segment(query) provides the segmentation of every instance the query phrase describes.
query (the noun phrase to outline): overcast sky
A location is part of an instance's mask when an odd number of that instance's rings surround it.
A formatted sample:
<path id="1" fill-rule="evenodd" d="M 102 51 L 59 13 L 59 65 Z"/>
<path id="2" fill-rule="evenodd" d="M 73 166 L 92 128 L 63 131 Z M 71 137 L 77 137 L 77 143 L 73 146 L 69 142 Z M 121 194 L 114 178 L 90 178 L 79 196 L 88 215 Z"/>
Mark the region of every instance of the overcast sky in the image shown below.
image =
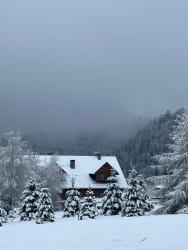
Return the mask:
<path id="1" fill-rule="evenodd" d="M 107 124 L 113 124 L 122 120 L 127 117 L 145 116 L 150 117 L 164 112 L 168 109 L 173 110 L 188 103 L 188 0 L 121 0 L 73 0 L 34 0 L 30 1 L 24 0 L 0 0 L 0 126 L 3 131 L 11 128 L 30 131 L 30 130 L 67 129 L 74 130 L 78 128 L 91 128 Z"/>

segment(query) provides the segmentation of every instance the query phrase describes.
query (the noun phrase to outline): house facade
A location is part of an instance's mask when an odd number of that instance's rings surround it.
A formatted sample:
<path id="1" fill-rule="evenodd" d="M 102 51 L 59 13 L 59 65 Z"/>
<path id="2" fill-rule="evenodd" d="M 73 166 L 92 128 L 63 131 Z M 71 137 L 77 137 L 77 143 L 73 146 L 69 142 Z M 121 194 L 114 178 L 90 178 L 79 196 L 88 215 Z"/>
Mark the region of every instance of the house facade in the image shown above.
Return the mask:
<path id="1" fill-rule="evenodd" d="M 85 196 L 87 189 L 90 187 L 93 191 L 96 197 L 98 198 L 102 197 L 108 183 L 108 178 L 111 174 L 112 170 L 116 173 L 118 182 L 121 188 L 123 189 L 127 187 L 127 184 L 124 176 L 116 157 L 114 156 L 102 156 L 99 154 L 92 156 L 62 156 L 64 155 L 55 156 L 57 167 L 59 167 L 63 170 L 65 177 L 66 182 L 65 183 L 64 188 L 62 192 L 62 196 L 64 196 L 64 193 L 72 187 L 72 180 L 74 180 L 74 185 L 76 189 L 81 193 L 81 197 Z M 39 156 L 39 160 L 41 165 L 48 164 L 52 156 L 47 155 L 43 156 Z"/>

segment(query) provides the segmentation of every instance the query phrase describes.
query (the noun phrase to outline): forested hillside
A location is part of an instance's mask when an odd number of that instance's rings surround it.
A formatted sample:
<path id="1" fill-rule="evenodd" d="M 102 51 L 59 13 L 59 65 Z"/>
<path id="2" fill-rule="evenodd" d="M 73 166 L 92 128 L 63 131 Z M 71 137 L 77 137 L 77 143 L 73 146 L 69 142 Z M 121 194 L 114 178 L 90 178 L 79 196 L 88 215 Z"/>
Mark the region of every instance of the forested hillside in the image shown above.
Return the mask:
<path id="1" fill-rule="evenodd" d="M 149 122 L 147 126 L 138 131 L 136 135 L 127 141 L 122 143 L 116 154 L 123 170 L 126 176 L 128 171 L 131 167 L 131 164 L 135 166 L 137 170 L 147 176 L 157 175 L 158 173 L 156 168 L 151 168 L 151 166 L 155 164 L 154 160 L 151 158 L 154 156 L 165 152 L 169 152 L 168 145 L 170 143 L 170 139 L 169 135 L 170 135 L 176 122 L 177 115 L 182 113 L 183 109 L 179 109 L 176 113 L 172 113 L 168 111 L 163 115 L 160 116 L 160 117 Z"/>

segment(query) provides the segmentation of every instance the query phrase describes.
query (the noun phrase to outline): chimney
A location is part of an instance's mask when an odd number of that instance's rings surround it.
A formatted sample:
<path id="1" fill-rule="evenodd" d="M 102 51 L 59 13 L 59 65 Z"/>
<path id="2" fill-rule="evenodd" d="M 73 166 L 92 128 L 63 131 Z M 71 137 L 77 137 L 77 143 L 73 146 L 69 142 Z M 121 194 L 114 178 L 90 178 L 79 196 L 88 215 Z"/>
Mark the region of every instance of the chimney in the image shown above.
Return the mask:
<path id="1" fill-rule="evenodd" d="M 48 152 L 47 151 L 46 155 L 50 156 L 55 154 L 52 152 Z"/>
<path id="2" fill-rule="evenodd" d="M 99 159 L 97 160 L 101 160 L 101 156 L 102 157 L 100 152 L 95 152 L 94 155 L 95 156 Z"/>
<path id="3" fill-rule="evenodd" d="M 70 160 L 70 167 L 71 169 L 75 169 L 75 160 Z"/>

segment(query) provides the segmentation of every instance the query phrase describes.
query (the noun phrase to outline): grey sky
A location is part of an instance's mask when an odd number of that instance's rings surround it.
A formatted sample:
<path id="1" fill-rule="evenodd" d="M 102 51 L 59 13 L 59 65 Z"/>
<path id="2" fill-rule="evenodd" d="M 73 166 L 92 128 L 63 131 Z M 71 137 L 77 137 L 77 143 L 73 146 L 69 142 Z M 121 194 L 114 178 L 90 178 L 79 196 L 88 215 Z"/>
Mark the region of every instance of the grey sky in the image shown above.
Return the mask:
<path id="1" fill-rule="evenodd" d="M 187 104 L 188 88 L 188 0 L 141 0 L 130 1 L 124 0 L 120 1 L 116 0 L 77 0 L 73 1 L 69 0 L 34 0 L 30 1 L 22 0 L 1 0 L 0 5 L 0 105 L 1 129 L 6 130 L 12 128 L 41 130 L 58 129 L 92 128 L 96 126 L 103 126 L 107 123 L 112 124 L 130 116 L 152 116 L 163 112 L 168 109 L 173 110 L 180 106 Z"/>

